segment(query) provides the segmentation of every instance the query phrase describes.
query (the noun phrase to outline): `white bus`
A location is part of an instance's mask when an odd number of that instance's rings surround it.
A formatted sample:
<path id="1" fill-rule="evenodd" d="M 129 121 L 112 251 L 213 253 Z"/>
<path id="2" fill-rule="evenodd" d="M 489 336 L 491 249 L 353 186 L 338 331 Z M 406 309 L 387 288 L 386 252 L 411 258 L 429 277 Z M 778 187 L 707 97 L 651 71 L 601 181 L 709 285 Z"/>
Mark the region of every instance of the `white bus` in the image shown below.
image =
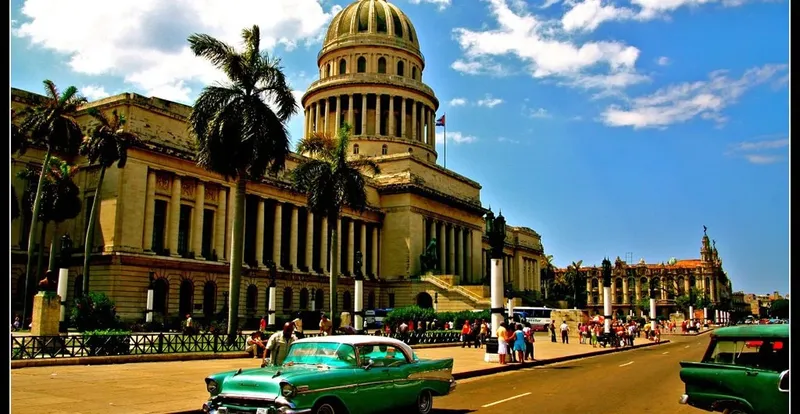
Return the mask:
<path id="1" fill-rule="evenodd" d="M 544 307 L 530 307 L 520 306 L 513 308 L 514 316 L 514 320 L 527 322 L 531 325 L 531 329 L 535 331 L 547 331 L 551 320 L 551 314 L 552 308 Z"/>

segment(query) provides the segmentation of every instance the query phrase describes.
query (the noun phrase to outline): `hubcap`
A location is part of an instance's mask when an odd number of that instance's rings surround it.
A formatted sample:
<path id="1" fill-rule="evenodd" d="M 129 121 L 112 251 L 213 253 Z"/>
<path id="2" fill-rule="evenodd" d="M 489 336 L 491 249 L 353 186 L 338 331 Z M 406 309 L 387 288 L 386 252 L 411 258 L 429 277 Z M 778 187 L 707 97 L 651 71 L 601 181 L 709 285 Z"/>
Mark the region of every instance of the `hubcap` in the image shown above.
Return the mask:
<path id="1" fill-rule="evenodd" d="M 323 404 L 317 409 L 317 414 L 335 414 L 335 411 L 333 407 L 329 404 Z"/>
<path id="2" fill-rule="evenodd" d="M 432 405 L 432 399 L 431 395 L 429 391 L 423 391 L 418 398 L 418 408 L 420 413 L 425 414 L 431 411 Z"/>

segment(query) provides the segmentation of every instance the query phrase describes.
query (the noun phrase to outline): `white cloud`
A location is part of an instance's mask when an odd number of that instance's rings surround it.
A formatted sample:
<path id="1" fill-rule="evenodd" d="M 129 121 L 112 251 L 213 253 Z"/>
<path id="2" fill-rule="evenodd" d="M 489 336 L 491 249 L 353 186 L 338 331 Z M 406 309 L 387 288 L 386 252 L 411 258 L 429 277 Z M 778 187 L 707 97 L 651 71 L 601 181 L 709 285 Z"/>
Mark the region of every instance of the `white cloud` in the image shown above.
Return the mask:
<path id="1" fill-rule="evenodd" d="M 670 64 L 670 60 L 669 58 L 665 56 L 662 56 L 657 59 L 657 64 L 661 66 L 665 66 Z"/>
<path id="2" fill-rule="evenodd" d="M 626 82 L 619 82 L 627 86 L 634 80 L 639 81 L 643 76 L 636 73 L 635 65 L 640 51 L 635 47 L 614 41 L 588 42 L 578 45 L 562 38 L 552 22 L 544 20 L 524 10 L 514 12 L 506 0 L 488 0 L 492 14 L 500 28 L 477 31 L 464 28 L 454 28 L 454 34 L 465 55 L 465 59 L 457 60 L 453 65 L 454 69 L 473 74 L 485 72 L 487 65 L 497 65 L 490 59 L 502 56 L 514 56 L 528 65 L 531 76 L 538 78 L 556 77 L 566 80 L 568 84 L 573 81 L 586 86 L 597 84 L 582 79 L 586 76 L 604 76 L 624 74 Z M 604 67 L 605 71 L 597 72 Z"/>
<path id="3" fill-rule="evenodd" d="M 502 76 L 507 75 L 509 71 L 501 65 L 492 61 L 491 59 L 478 59 L 473 58 L 466 60 L 458 59 L 451 64 L 451 68 L 457 71 L 471 75 L 483 75 Z"/>
<path id="4" fill-rule="evenodd" d="M 661 88 L 651 95 L 639 97 L 632 100 L 627 108 L 615 105 L 609 106 L 602 114 L 603 121 L 606 125 L 618 127 L 629 126 L 635 129 L 656 127 L 663 128 L 669 125 L 688 121 L 696 117 L 723 123 L 727 120 L 722 113 L 723 109 L 732 104 L 747 90 L 783 74 L 789 67 L 785 64 L 771 64 L 749 69 L 738 79 L 729 78 L 727 71 L 721 70 L 710 73 L 708 80 L 682 83 Z"/>
<path id="5" fill-rule="evenodd" d="M 553 116 L 546 109 L 539 107 L 541 108 L 531 109 L 529 112 L 529 116 L 532 118 L 550 118 Z"/>
<path id="6" fill-rule="evenodd" d="M 93 101 L 101 99 L 110 96 L 110 94 L 106 92 L 103 86 L 95 85 L 86 85 L 79 89 L 80 94 L 87 98 L 89 101 Z"/>
<path id="7" fill-rule="evenodd" d="M 513 144 L 518 144 L 521 142 L 518 140 L 516 140 L 505 137 L 498 137 L 497 140 L 499 142 L 503 142 Z"/>
<path id="8" fill-rule="evenodd" d="M 784 154 L 775 154 L 775 152 L 781 152 L 790 145 L 790 139 L 784 135 L 774 135 L 772 136 L 762 136 L 750 141 L 740 142 L 731 146 L 726 155 L 734 156 L 743 158 L 749 162 L 755 164 L 770 164 L 782 161 L 786 158 Z"/>
<path id="9" fill-rule="evenodd" d="M 478 106 L 492 108 L 504 102 L 503 100 L 498 98 L 494 98 L 490 95 L 487 94 L 484 99 L 478 100 L 477 103 Z"/>
<path id="10" fill-rule="evenodd" d="M 476 136 L 462 134 L 461 132 L 455 131 L 449 131 L 447 134 L 447 141 L 450 143 L 461 144 L 472 143 L 478 140 Z M 444 132 L 436 132 L 436 138 L 437 146 L 443 145 L 444 141 Z"/>
<path id="11" fill-rule="evenodd" d="M 785 159 L 783 156 L 775 155 L 748 154 L 744 156 L 747 161 L 753 164 L 771 164 L 779 162 Z"/>
<path id="12" fill-rule="evenodd" d="M 451 5 L 451 0 L 409 0 L 410 4 L 430 3 L 430 4 L 437 5 L 439 10 L 443 10 L 447 8 L 447 7 Z"/>
<path id="13" fill-rule="evenodd" d="M 456 106 L 463 106 L 467 104 L 467 100 L 464 98 L 455 98 L 449 101 L 449 106 L 455 107 Z"/>
<path id="14" fill-rule="evenodd" d="M 562 0 L 545 0 L 543 4 L 540 6 L 538 7 L 541 9 L 545 9 L 550 7 L 560 2 Z"/>
<path id="15" fill-rule="evenodd" d="M 66 55 L 70 69 L 82 74 L 119 76 L 146 94 L 188 103 L 200 84 L 207 84 L 223 78 L 221 73 L 205 60 L 194 56 L 188 48 L 187 37 L 194 33 L 205 33 L 234 45 L 241 44 L 241 29 L 257 24 L 261 27 L 261 47 L 269 51 L 279 44 L 291 49 L 299 43 L 318 39 L 323 29 L 340 7 L 335 5 L 326 12 L 318 0 L 235 0 L 229 3 L 211 0 L 176 0 L 167 2 L 156 0 L 84 0 L 79 7 L 72 3 L 55 0 L 25 0 L 21 10 L 23 18 L 15 35 L 31 40 L 34 45 Z M 70 30 L 63 30 L 63 21 L 70 21 Z"/>

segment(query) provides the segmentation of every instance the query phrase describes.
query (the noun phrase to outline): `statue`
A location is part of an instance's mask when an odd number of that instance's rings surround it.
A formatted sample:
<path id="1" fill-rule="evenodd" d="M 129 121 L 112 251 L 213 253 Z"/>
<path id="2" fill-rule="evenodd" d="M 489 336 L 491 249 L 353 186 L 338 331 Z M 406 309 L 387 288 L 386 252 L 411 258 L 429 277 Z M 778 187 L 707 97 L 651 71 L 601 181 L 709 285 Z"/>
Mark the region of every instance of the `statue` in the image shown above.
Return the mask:
<path id="1" fill-rule="evenodd" d="M 359 278 L 363 277 L 362 268 L 363 259 L 363 255 L 361 251 L 356 251 L 355 255 L 354 264 L 354 277 Z"/>
<path id="2" fill-rule="evenodd" d="M 715 251 L 716 249 L 716 242 L 713 238 L 712 240 L 712 246 Z"/>
<path id="3" fill-rule="evenodd" d="M 436 270 L 438 266 L 437 241 L 435 237 L 430 240 L 428 245 L 425 250 L 424 254 L 420 255 L 420 259 L 422 268 L 422 273 L 427 273 L 425 272 Z"/>
<path id="4" fill-rule="evenodd" d="M 707 235 L 707 227 L 704 225 L 703 224 L 704 234 L 706 237 Z"/>
<path id="5" fill-rule="evenodd" d="M 45 274 L 43 279 L 39 281 L 38 286 L 40 291 L 49 292 L 55 292 L 57 289 L 57 277 L 54 271 L 48 270 Z"/>

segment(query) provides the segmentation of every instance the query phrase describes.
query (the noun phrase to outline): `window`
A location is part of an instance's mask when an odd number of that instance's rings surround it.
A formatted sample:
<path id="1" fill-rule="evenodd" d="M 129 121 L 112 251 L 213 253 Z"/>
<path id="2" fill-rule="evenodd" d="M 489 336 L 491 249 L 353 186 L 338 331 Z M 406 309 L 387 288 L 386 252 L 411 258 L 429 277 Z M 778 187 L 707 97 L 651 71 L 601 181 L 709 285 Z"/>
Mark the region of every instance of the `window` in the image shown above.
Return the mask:
<path id="1" fill-rule="evenodd" d="M 358 73 L 362 73 L 366 72 L 366 59 L 362 56 L 357 59 L 357 71 Z"/>
<path id="2" fill-rule="evenodd" d="M 384 57 L 380 57 L 378 60 L 378 73 L 386 73 L 386 60 Z"/>
<path id="3" fill-rule="evenodd" d="M 388 296 L 388 307 L 390 308 L 394 308 L 395 306 L 395 294 L 393 293 L 389 293 Z"/>
<path id="4" fill-rule="evenodd" d="M 248 315 L 252 315 L 256 313 L 257 299 L 257 287 L 252 284 L 248 286 L 246 294 L 246 312 Z"/>
<path id="5" fill-rule="evenodd" d="M 349 291 L 345 291 L 343 295 L 343 299 L 342 301 L 343 305 L 342 310 L 345 311 L 351 311 L 352 309 L 352 304 L 351 295 Z"/>
<path id="6" fill-rule="evenodd" d="M 209 259 L 211 258 L 212 249 L 212 245 L 214 225 L 214 219 L 215 211 L 210 209 L 204 209 L 203 223 L 202 238 L 202 251 L 201 253 L 204 258 Z"/>
<path id="7" fill-rule="evenodd" d="M 359 358 L 364 362 L 372 360 L 373 367 L 396 367 L 408 363 L 405 354 L 399 349 L 390 345 L 363 345 L 358 348 L 359 354 Z"/>
<path id="8" fill-rule="evenodd" d="M 283 309 L 288 310 L 292 308 L 293 291 L 290 287 L 286 287 L 284 290 L 283 295 Z"/>
<path id="9" fill-rule="evenodd" d="M 359 154 L 359 146 L 358 144 L 354 144 L 353 147 L 353 154 Z"/>
<path id="10" fill-rule="evenodd" d="M 308 308 L 309 292 L 307 288 L 303 288 L 300 292 L 299 299 L 299 305 L 300 309 L 304 309 L 303 310 Z"/>
<path id="11" fill-rule="evenodd" d="M 167 202 L 164 200 L 156 200 L 154 207 L 153 236 L 152 243 L 152 252 L 161 253 L 164 249 L 164 243 L 166 222 L 167 206 Z"/>
<path id="12" fill-rule="evenodd" d="M 341 59 L 339 62 L 339 75 L 346 74 L 347 70 L 347 64 L 345 59 Z"/>
<path id="13" fill-rule="evenodd" d="M 396 74 L 400 76 L 404 76 L 404 63 L 403 61 L 399 61 L 397 64 L 397 69 Z"/>
<path id="14" fill-rule="evenodd" d="M 412 66 L 412 79 L 417 79 L 417 68 L 414 66 Z"/>
<path id="15" fill-rule="evenodd" d="M 203 312 L 206 317 L 212 317 L 216 310 L 216 294 L 217 290 L 215 282 L 207 281 L 204 286 L 203 293 Z"/>
<path id="16" fill-rule="evenodd" d="M 413 148 L 409 147 L 408 149 L 408 153 L 413 153 Z"/>
<path id="17" fill-rule="evenodd" d="M 382 144 L 382 155 L 387 155 L 388 153 L 388 147 L 385 143 L 383 146 Z"/>
<path id="18" fill-rule="evenodd" d="M 733 365 L 778 372 L 789 369 L 788 341 L 780 339 L 776 340 L 770 339 L 717 339 L 703 359 L 703 363 L 709 363 L 727 365 Z"/>
<path id="19" fill-rule="evenodd" d="M 189 253 L 189 243 L 192 206 L 180 205 L 180 210 L 178 232 L 178 254 L 185 256 Z"/>

